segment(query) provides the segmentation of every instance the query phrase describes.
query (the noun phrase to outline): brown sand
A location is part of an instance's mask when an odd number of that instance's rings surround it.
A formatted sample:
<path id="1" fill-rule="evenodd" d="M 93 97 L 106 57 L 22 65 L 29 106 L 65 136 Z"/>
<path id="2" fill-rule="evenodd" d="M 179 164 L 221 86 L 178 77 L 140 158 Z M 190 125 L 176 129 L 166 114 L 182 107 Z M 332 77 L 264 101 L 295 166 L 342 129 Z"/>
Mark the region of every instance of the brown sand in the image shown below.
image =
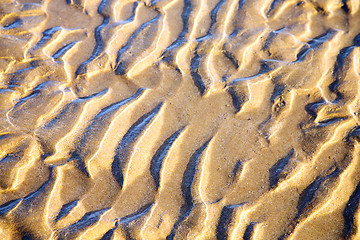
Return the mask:
<path id="1" fill-rule="evenodd" d="M 232 239 L 293 239 L 300 240 L 359 239 L 360 211 L 358 207 L 360 195 L 360 146 L 359 142 L 360 124 L 360 4 L 358 0 L 158 0 L 0 0 L 0 239 Z"/>

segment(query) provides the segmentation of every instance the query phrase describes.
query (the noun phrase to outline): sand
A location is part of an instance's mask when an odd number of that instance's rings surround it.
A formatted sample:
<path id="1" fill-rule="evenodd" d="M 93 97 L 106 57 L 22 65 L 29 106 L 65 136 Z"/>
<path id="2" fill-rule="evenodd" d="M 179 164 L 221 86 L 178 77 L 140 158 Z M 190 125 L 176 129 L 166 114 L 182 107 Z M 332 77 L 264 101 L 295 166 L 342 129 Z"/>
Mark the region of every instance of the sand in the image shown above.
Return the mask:
<path id="1" fill-rule="evenodd" d="M 360 211 L 358 207 L 360 196 L 360 2 L 356 0 L 132 0 L 1 0 L 0 7 L 0 239 L 185 239 L 198 240 L 227 239 L 264 240 L 359 239 Z"/>

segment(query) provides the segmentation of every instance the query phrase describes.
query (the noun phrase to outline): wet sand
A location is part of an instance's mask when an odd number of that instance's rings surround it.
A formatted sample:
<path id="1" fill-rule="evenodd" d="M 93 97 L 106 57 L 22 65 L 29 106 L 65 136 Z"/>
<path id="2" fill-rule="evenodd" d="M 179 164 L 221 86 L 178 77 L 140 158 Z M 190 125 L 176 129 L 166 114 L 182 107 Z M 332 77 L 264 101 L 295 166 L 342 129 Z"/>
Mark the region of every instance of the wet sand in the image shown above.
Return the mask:
<path id="1" fill-rule="evenodd" d="M 359 239 L 360 210 L 358 206 L 360 197 L 360 4 L 358 0 L 153 0 L 2 0 L 0 4 L 0 239 L 187 239 L 302 240 Z"/>

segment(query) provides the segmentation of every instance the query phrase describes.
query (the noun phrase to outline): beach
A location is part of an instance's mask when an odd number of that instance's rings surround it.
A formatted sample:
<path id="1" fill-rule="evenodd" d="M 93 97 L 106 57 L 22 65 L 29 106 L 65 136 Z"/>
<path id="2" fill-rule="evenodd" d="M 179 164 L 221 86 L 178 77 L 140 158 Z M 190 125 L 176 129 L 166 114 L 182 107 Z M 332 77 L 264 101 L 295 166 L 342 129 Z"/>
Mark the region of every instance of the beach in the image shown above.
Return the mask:
<path id="1" fill-rule="evenodd" d="M 223 240 L 300 240 L 359 239 L 360 212 L 359 208 L 360 188 L 360 1 L 354 0 L 148 0 L 2 0 L 0 4 L 0 239 L 162 239 Z"/>

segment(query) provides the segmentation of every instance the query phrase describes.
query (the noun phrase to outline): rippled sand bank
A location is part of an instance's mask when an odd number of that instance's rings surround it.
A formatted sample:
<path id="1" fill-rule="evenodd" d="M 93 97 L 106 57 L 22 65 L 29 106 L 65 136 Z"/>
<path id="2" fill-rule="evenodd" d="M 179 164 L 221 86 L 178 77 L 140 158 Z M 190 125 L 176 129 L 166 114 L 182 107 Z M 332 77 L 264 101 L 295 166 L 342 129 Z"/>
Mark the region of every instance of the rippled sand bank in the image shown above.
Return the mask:
<path id="1" fill-rule="evenodd" d="M 360 197 L 360 75 L 360 2 L 356 0 L 143 0 L 1 0 L 0 8 L 0 239 L 9 239 L 240 239 L 266 240 L 275 239 L 359 239 L 360 210 L 358 206 Z"/>

